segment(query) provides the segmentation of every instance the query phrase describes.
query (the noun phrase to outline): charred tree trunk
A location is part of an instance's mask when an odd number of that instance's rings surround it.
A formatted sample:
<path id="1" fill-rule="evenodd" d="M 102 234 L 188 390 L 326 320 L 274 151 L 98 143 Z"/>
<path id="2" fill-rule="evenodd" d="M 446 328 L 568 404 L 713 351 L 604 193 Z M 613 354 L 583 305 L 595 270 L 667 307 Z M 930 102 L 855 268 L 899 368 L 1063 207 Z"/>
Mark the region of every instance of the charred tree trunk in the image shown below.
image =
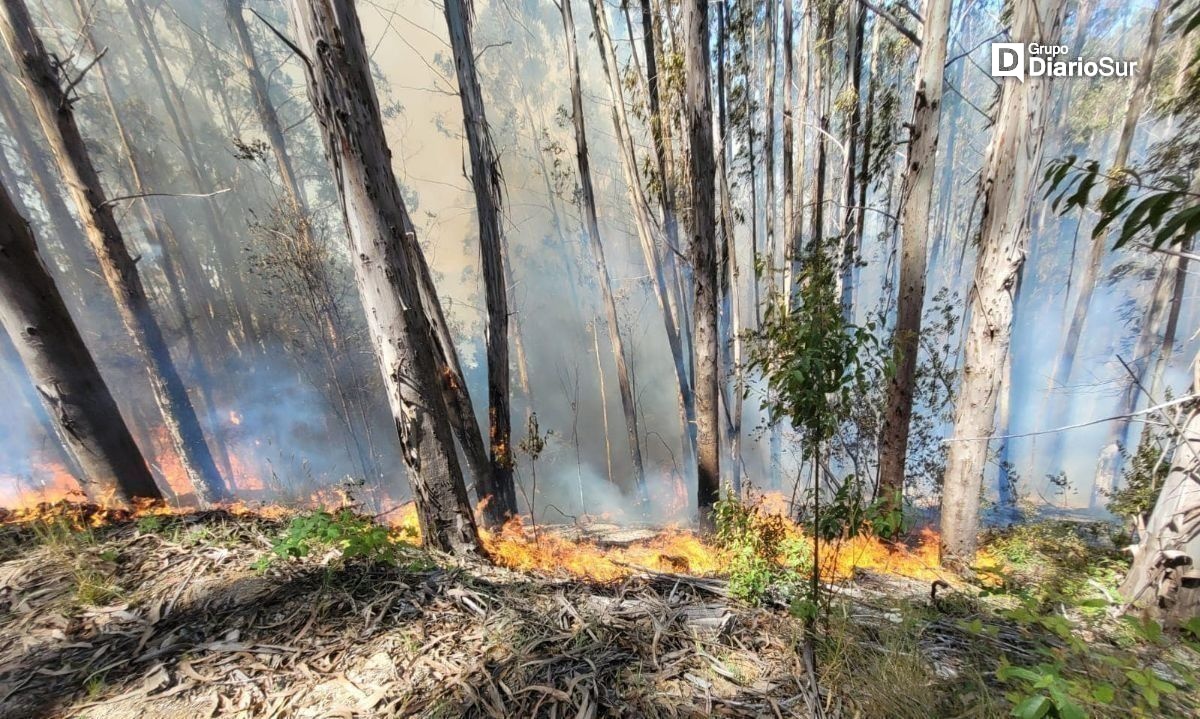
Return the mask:
<path id="1" fill-rule="evenodd" d="M 612 344 L 612 349 L 618 372 L 618 381 L 635 475 L 635 488 L 641 496 L 645 497 L 645 479 L 636 406 L 627 365 L 627 356 L 619 325 L 615 300 L 598 223 L 595 195 L 592 182 L 582 102 L 582 91 L 574 23 L 570 0 L 561 0 L 560 7 L 566 40 L 571 81 L 572 113 L 576 144 L 576 156 L 585 216 L 585 224 L 595 265 Z"/>
<path id="2" fill-rule="evenodd" d="M 34 30 L 23 0 L 4 0 L 0 30 L 21 72 L 23 82 L 29 94 L 55 160 L 84 222 L 85 233 L 99 260 L 102 273 L 112 292 L 120 315 L 146 365 L 152 390 L 177 453 L 200 501 L 209 502 L 226 498 L 226 491 L 209 450 L 194 409 L 173 362 L 161 330 L 151 312 L 141 280 L 97 175 L 75 122 L 70 102 L 63 92 L 55 67 Z"/>
<path id="3" fill-rule="evenodd" d="M 719 497 L 720 477 L 718 398 L 720 381 L 718 337 L 716 240 L 714 156 L 709 72 L 710 65 L 708 5 L 704 0 L 684 0 L 682 10 L 685 39 L 685 114 L 688 119 L 692 213 L 691 240 L 691 257 L 695 282 L 695 299 L 693 310 L 696 409 L 697 499 L 701 526 L 709 526 L 711 509 Z"/>
<path id="4" fill-rule="evenodd" d="M 471 177 L 478 215 L 481 264 L 487 312 L 486 344 L 489 398 L 489 454 L 493 497 L 484 510 L 494 525 L 517 513 L 516 494 L 513 479 L 513 453 L 511 431 L 508 303 L 505 276 L 504 239 L 501 224 L 502 173 L 489 130 L 482 95 L 475 68 L 475 52 L 472 40 L 473 13 L 467 0 L 446 0 L 444 8 L 455 64 L 471 166 Z"/>
<path id="5" fill-rule="evenodd" d="M 80 469 L 79 481 L 88 497 L 99 501 L 115 495 L 127 500 L 163 498 L 96 365 L 40 257 L 30 226 L 18 212 L 6 188 L 0 185 L 0 325 L 12 341 L 61 442 Z M 5 14 L 5 35 L 7 40 L 13 24 Z"/>
<path id="6" fill-rule="evenodd" d="M 332 178 L 335 182 L 348 232 L 356 281 L 364 307 L 416 504 L 424 541 L 430 546 L 464 556 L 482 552 L 455 450 L 449 418 L 441 396 L 432 331 L 420 296 L 420 269 L 414 266 L 412 252 L 419 252 L 392 167 L 358 16 L 352 4 L 333 0 L 292 0 L 289 7 L 306 73 L 309 95 L 322 130 Z"/>
<path id="7" fill-rule="evenodd" d="M 925 291 L 928 233 L 938 147 L 943 81 L 952 0 L 932 0 L 924 6 L 925 18 L 918 60 L 916 85 L 907 158 L 901 192 L 901 228 L 902 238 L 896 322 L 891 341 L 895 371 L 888 384 L 879 449 L 879 492 L 889 502 L 902 496 Z"/>
<path id="8" fill-rule="evenodd" d="M 1036 78 L 1021 82 L 1005 81 L 998 104 L 999 110 L 981 178 L 981 230 L 965 339 L 962 380 L 955 407 L 954 424 L 944 477 L 941 520 L 943 565 L 962 568 L 972 563 L 977 545 L 980 495 L 988 443 L 993 430 L 1002 369 L 1010 344 L 1014 285 L 1018 280 L 1028 243 L 1028 210 L 1036 189 L 1049 92 L 1048 78 Z M 1050 44 L 1058 41 L 1064 0 L 1016 0 L 1013 13 L 1012 38 L 1014 42 Z"/>

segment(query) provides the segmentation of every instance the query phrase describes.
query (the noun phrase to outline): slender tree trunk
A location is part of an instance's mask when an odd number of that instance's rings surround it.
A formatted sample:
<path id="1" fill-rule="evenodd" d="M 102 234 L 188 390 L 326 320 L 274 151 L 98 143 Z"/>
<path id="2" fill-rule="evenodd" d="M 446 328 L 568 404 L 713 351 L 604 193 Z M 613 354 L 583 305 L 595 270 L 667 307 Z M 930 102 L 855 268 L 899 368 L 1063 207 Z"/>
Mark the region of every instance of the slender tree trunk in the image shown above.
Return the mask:
<path id="1" fill-rule="evenodd" d="M 861 93 L 862 49 L 866 16 L 860 3 L 854 2 L 847 5 L 846 32 L 847 38 L 846 61 L 848 85 L 853 96 L 853 102 L 846 125 L 846 148 L 842 186 L 842 199 L 843 209 L 841 231 L 843 238 L 842 259 L 839 276 L 840 301 L 846 321 L 853 321 L 855 316 L 854 299 L 854 281 L 855 271 L 861 252 L 861 237 L 858 232 L 857 216 L 860 211 L 855 202 L 857 187 L 856 181 L 857 157 L 861 119 Z"/>
<path id="2" fill-rule="evenodd" d="M 226 491 L 212 458 L 190 399 L 176 369 L 160 329 L 152 314 L 137 270 L 90 159 L 53 65 L 33 27 L 23 0 L 4 0 L 0 30 L 21 71 L 22 79 L 70 194 L 83 218 L 87 238 L 99 259 L 102 273 L 112 292 L 119 312 L 145 364 L 153 392 L 174 447 L 200 501 L 209 502 L 226 498 Z"/>
<path id="3" fill-rule="evenodd" d="M 1184 291 L 1189 270 L 1189 257 L 1179 257 L 1175 269 L 1173 292 L 1162 336 L 1160 350 L 1154 366 L 1149 385 L 1151 398 L 1160 397 L 1165 379 L 1165 372 L 1173 355 L 1179 320 L 1184 301 Z M 1191 253 L 1193 243 L 1190 239 L 1179 248 L 1182 253 Z M 1194 192 L 1200 192 L 1200 174 L 1192 182 Z"/>
<path id="4" fill-rule="evenodd" d="M 62 248 L 63 254 L 70 266 L 72 283 L 63 282 L 67 275 L 59 270 L 57 263 L 48 263 L 61 288 L 64 284 L 68 289 L 63 293 L 69 300 L 69 306 L 87 311 L 97 309 L 89 306 L 90 298 L 94 291 L 91 272 L 99 272 L 95 256 L 79 238 L 82 234 L 60 191 L 57 173 L 48 162 L 40 142 L 36 140 L 17 108 L 11 85 L 7 79 L 0 77 L 0 114 L 3 118 L 18 155 L 27 170 L 48 219 L 47 234 L 54 239 L 54 246 Z M 13 186 L 14 195 L 19 191 Z"/>
<path id="5" fill-rule="evenodd" d="M 628 371 L 626 351 L 620 330 L 615 300 L 598 223 L 596 204 L 590 169 L 575 30 L 570 0 L 561 0 L 560 7 L 566 41 L 571 80 L 572 114 L 576 144 L 576 157 L 585 217 L 585 224 L 595 265 L 618 374 L 618 380 L 634 472 L 634 487 L 641 496 L 645 497 L 645 479 L 636 406 Z M 600 22 L 593 13 L 598 28 Z"/>
<path id="6" fill-rule="evenodd" d="M 1094 292 L 1101 271 L 1108 234 L 1102 233 L 1091 238 L 1085 264 L 1080 272 L 1076 300 L 1063 340 L 1055 359 L 1048 394 L 1062 391 L 1069 385 Z M 1158 0 L 1150 24 L 1149 33 L 1138 64 L 1138 70 L 1125 111 L 1122 128 L 1113 160 L 1112 168 L 1124 168 L 1128 163 L 1137 124 L 1148 98 L 1151 77 L 1169 3 L 1165 0 Z M 1060 433 L 1053 436 L 1046 452 L 1049 467 L 1055 469 L 1059 466 L 1062 444 Z M 1061 398 L 1057 401 L 1048 401 L 1056 419 L 1052 424 L 1061 424 L 1069 402 Z"/>
<path id="7" fill-rule="evenodd" d="M 197 193 L 211 190 L 202 159 L 198 154 L 195 130 L 178 87 L 160 59 L 163 55 L 151 22 L 140 0 L 125 0 L 143 58 L 159 92 L 173 130 L 178 138 L 185 160 L 184 164 Z M 228 283 L 230 300 L 243 337 L 253 343 L 258 343 L 258 335 L 253 323 L 253 314 L 248 303 L 248 295 L 233 246 L 235 241 L 222 222 L 211 198 L 202 199 L 205 223 L 222 269 L 222 281 Z"/>
<path id="8" fill-rule="evenodd" d="M 1036 189 L 1050 85 L 1047 78 L 1034 78 L 1024 82 L 1004 81 L 998 105 L 999 110 L 983 169 L 980 201 L 981 233 L 969 309 L 970 318 L 965 337 L 962 381 L 955 407 L 954 432 L 951 438 L 943 484 L 941 527 L 943 564 L 963 568 L 973 562 L 977 541 L 980 496 L 988 444 L 987 437 L 992 436 L 1003 362 L 1010 343 L 1014 284 L 1018 278 L 1028 243 L 1028 211 Z M 1060 32 L 1064 0 L 1015 0 L 1011 35 L 1013 42 L 1051 44 L 1057 42 Z"/>
<path id="9" fill-rule="evenodd" d="M 516 495 L 513 479 L 513 453 L 511 431 L 508 304 L 505 279 L 504 240 L 501 224 L 502 173 L 487 121 L 482 95 L 475 68 L 475 52 L 472 39 L 473 12 L 467 0 L 445 0 L 444 8 L 455 64 L 471 166 L 471 175 L 478 217 L 481 264 L 487 311 L 486 351 L 487 355 L 489 399 L 489 454 L 493 487 L 496 494 L 485 510 L 492 523 L 499 524 L 517 512 Z"/>
<path id="10" fill-rule="evenodd" d="M 1200 410 L 1193 403 L 1185 405 L 1175 421 L 1182 431 L 1171 461 L 1170 469 L 1150 515 L 1144 519 L 1139 518 L 1138 543 L 1132 547 L 1133 560 L 1119 593 L 1132 605 L 1169 624 L 1179 624 L 1195 617 L 1200 609 L 1200 588 L 1194 580 L 1195 564 L 1200 554 Z M 1200 393 L 1200 355 L 1193 362 L 1192 394 Z M 1190 572 L 1193 580 L 1183 581 Z"/>
<path id="11" fill-rule="evenodd" d="M 281 123 L 270 98 L 268 85 L 261 72 L 250 35 L 242 14 L 244 0 L 224 0 L 226 19 L 235 41 L 249 83 L 251 96 L 257 115 L 272 151 L 285 194 L 297 211 L 306 212 L 306 202 L 290 156 Z"/>
<path id="12" fill-rule="evenodd" d="M 810 240 L 817 248 L 824 245 L 824 213 L 827 161 L 827 139 L 830 127 L 826 81 L 827 72 L 829 65 L 828 58 L 831 42 L 833 18 L 823 15 L 818 3 L 812 3 L 809 8 L 812 15 L 812 25 L 816 30 L 816 41 L 812 49 L 814 60 L 812 64 L 812 97 L 817 105 L 818 123 L 815 134 L 815 177 L 812 187 Z"/>
<path id="13" fill-rule="evenodd" d="M 79 480 L 88 497 L 100 501 L 116 495 L 125 500 L 163 498 L 116 405 L 37 250 L 37 246 L 27 221 L 21 217 L 6 187 L 0 186 L 0 328 L 12 341 L 61 442 L 81 470 Z M 9 40 L 22 18 L 8 7 L 16 0 L 7 0 L 3 21 L 4 39 Z"/>
<path id="14" fill-rule="evenodd" d="M 710 91 L 710 65 L 708 3 L 702 0 L 684 0 L 682 7 L 683 24 L 685 31 L 685 104 L 690 152 L 691 212 L 691 258 L 695 283 L 695 299 L 693 311 L 696 410 L 697 498 L 701 527 L 709 526 L 711 511 L 720 493 L 719 418 L 718 390 L 720 381 L 718 337 L 716 240 L 714 156 Z"/>
<path id="15" fill-rule="evenodd" d="M 463 453 L 468 472 L 473 479 L 477 499 L 481 501 L 490 496 L 496 496 L 496 491 L 492 485 L 492 475 L 488 455 L 469 390 L 449 325 L 441 306 L 431 272 L 424 254 L 414 240 L 406 244 L 409 259 L 417 274 L 418 288 L 421 302 L 430 323 L 437 368 L 440 374 L 441 392 L 452 430 Z M 410 224 L 407 231 L 409 237 L 415 238 L 415 230 Z"/>
<path id="16" fill-rule="evenodd" d="M 188 301 L 184 295 L 184 286 L 195 292 L 202 292 L 198 274 L 179 245 L 175 233 L 160 218 L 156 217 L 147 199 L 144 197 L 136 202 L 147 239 L 159 248 L 160 256 L 173 305 L 180 318 L 182 336 L 186 344 L 192 378 L 196 384 L 210 429 L 216 439 L 214 453 L 228 482 L 232 482 L 232 463 L 229 457 L 222 424 L 216 412 L 216 404 L 212 394 L 214 385 L 193 325 Z M 143 174 L 133 139 L 125 126 L 115 101 L 106 69 L 101 62 L 94 68 L 102 96 L 120 146 L 119 156 L 124 158 L 129 180 L 129 195 L 144 195 L 152 191 Z M 100 50 L 91 31 L 95 21 L 81 0 L 74 0 L 73 5 L 81 24 L 80 37 L 84 46 L 93 57 L 98 57 Z"/>
<path id="17" fill-rule="evenodd" d="M 668 171 L 669 164 L 665 136 L 665 128 L 667 124 L 663 116 L 661 81 L 659 74 L 655 39 L 654 16 L 651 5 L 651 0 L 640 0 L 644 50 L 646 61 L 646 75 L 648 82 L 648 96 L 651 131 L 660 183 L 660 199 L 663 216 L 663 225 L 668 245 L 668 252 L 679 251 L 678 230 L 678 219 L 674 204 L 675 186 L 675 179 Z"/>
<path id="18" fill-rule="evenodd" d="M 291 0 L 289 10 L 306 73 L 309 95 L 324 136 L 331 175 L 335 181 L 349 235 L 352 262 L 418 511 L 423 539 L 430 546 L 465 556 L 482 552 L 453 442 L 451 426 L 439 384 L 433 335 L 420 292 L 420 268 L 414 265 L 413 256 L 420 251 L 394 174 L 358 16 L 352 4 L 333 0 Z"/>
<path id="19" fill-rule="evenodd" d="M 22 400 L 43 431 L 44 440 L 50 440 L 49 454 L 77 480 L 86 476 L 63 439 L 43 404 L 41 394 L 37 391 L 34 381 L 27 372 L 12 340 L 0 326 L 0 368 L 7 366 L 12 370 L 7 373 L 7 383 L 19 390 Z M 0 150 L 0 189 L 17 186 L 14 173 L 4 152 Z M 25 219 L 30 215 L 17 193 L 10 198 L 18 216 Z"/>
<path id="20" fill-rule="evenodd" d="M 694 441 L 692 429 L 695 407 L 680 331 L 679 313 L 683 308 L 674 305 L 668 283 L 665 266 L 656 245 L 647 203 L 639 178 L 634 144 L 624 102 L 617 58 L 608 27 L 607 12 L 598 0 L 588 0 L 612 104 L 611 114 L 618 141 L 621 164 L 645 264 L 653 279 L 652 284 L 661 314 L 677 380 L 682 450 L 690 455 Z"/>
<path id="21" fill-rule="evenodd" d="M 607 472 L 606 478 L 610 483 L 614 483 L 613 474 L 611 445 L 608 415 L 608 403 L 598 339 L 600 318 L 596 317 L 590 324 L 593 343 L 593 349 L 596 359 L 596 364 L 601 411 L 601 415 L 603 423 L 605 456 Z"/>
<path id="22" fill-rule="evenodd" d="M 895 371 L 888 383 L 879 449 L 879 485 L 881 494 L 889 503 L 902 496 L 916 373 L 926 280 L 927 241 L 937 156 L 943 81 L 952 0 L 931 0 L 924 6 L 925 18 L 918 60 L 916 85 L 907 158 L 901 192 L 901 225 L 902 241 L 896 322 L 892 340 Z"/>

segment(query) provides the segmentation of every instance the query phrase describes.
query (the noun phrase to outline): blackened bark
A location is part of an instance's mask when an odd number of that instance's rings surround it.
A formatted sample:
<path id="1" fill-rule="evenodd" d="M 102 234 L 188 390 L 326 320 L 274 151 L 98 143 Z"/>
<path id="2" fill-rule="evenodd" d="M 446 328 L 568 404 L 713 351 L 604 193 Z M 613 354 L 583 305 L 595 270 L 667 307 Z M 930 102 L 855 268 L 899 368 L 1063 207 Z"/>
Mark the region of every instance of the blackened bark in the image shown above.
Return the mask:
<path id="1" fill-rule="evenodd" d="M 486 352 L 488 369 L 489 419 L 489 452 L 493 497 L 486 505 L 485 512 L 491 522 L 497 524 L 518 513 L 513 475 L 514 464 L 511 431 L 509 347 L 509 326 L 502 219 L 502 173 L 487 121 L 483 99 L 475 67 L 475 52 L 472 39 L 473 13 L 467 0 L 446 0 L 444 7 L 458 81 L 465 131 L 471 163 L 471 177 L 478 215 L 481 268 L 487 312 Z"/>
<path id="2" fill-rule="evenodd" d="M 37 245 L 27 221 L 20 215 L 6 187 L 0 186 L 0 324 L 13 342 L 55 430 L 56 435 L 81 470 L 79 479 L 86 494 L 95 501 L 117 496 L 125 500 L 163 498 L 137 446 L 37 250 Z"/>
<path id="3" fill-rule="evenodd" d="M 4 0 L 0 17 L 0 31 L 20 70 L 22 79 L 69 192 L 83 220 L 86 235 L 99 260 L 101 271 L 114 297 L 119 314 L 145 364 L 151 387 L 172 443 L 201 503 L 225 499 L 226 493 L 190 399 L 170 355 L 169 349 L 147 301 L 145 290 L 103 190 L 54 67 L 33 27 L 24 0 Z"/>
<path id="4" fill-rule="evenodd" d="M 714 200 L 715 181 L 709 70 L 710 61 L 708 17 L 708 4 L 703 0 L 683 0 L 683 13 L 685 32 L 685 110 L 689 132 L 691 197 L 692 206 L 691 253 L 696 295 L 693 311 L 695 366 L 695 412 L 698 479 L 697 490 L 699 517 L 702 526 L 709 526 L 711 509 L 719 497 L 720 477 L 718 400 L 719 376 L 716 245 L 716 222 Z"/>

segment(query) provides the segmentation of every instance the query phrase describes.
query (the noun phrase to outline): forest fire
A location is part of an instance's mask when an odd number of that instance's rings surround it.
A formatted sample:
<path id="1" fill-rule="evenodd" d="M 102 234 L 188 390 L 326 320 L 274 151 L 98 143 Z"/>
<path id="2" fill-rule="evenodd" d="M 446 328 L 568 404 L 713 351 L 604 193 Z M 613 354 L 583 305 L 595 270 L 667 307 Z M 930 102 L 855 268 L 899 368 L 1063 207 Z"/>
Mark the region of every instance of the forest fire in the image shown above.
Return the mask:
<path id="1" fill-rule="evenodd" d="M 670 527 L 653 530 L 648 537 L 625 543 L 572 538 L 569 531 L 560 526 L 540 527 L 528 523 L 521 517 L 514 517 L 498 530 L 480 529 L 484 546 L 496 563 L 514 570 L 544 573 L 603 582 L 617 580 L 647 571 L 696 576 L 721 576 L 728 573 L 731 559 L 727 552 L 689 529 Z M 863 534 L 822 546 L 821 575 L 827 581 L 849 580 L 860 569 L 924 580 L 938 579 L 944 576 L 938 565 L 939 536 L 932 528 L 920 530 L 912 545 L 886 542 L 875 536 Z M 391 524 L 408 537 L 419 538 L 420 533 L 415 504 L 409 502 L 398 511 Z M 786 498 L 776 493 L 769 493 L 758 500 L 765 511 L 772 512 L 786 506 Z M 799 525 L 788 523 L 787 533 L 811 546 L 811 542 Z"/>
<path id="2" fill-rule="evenodd" d="M 513 570 L 571 577 L 601 582 L 619 580 L 645 571 L 715 578 L 729 573 L 731 556 L 723 549 L 689 529 L 673 526 L 637 529 L 638 535 L 631 542 L 572 536 L 572 527 L 536 525 L 516 516 L 497 530 L 480 529 L 481 540 L 495 563 Z M 867 534 L 821 545 L 821 576 L 828 581 L 847 580 L 861 569 L 925 580 L 938 579 L 938 534 L 931 529 L 922 530 L 913 544 L 889 543 Z M 73 477 L 60 467 L 46 465 L 40 475 L 45 477 L 37 489 L 7 499 L 3 522 L 27 522 L 64 514 L 93 526 L 149 515 L 184 513 L 189 509 L 145 502 L 128 509 L 110 499 L 86 504 Z M 253 505 L 241 500 L 220 506 L 234 515 L 252 514 L 281 520 L 306 509 L 353 506 L 353 498 L 335 488 L 315 492 L 297 508 L 273 504 Z M 396 509 L 381 514 L 404 542 L 420 542 L 420 530 L 415 503 L 408 502 Z M 756 500 L 764 512 L 775 512 L 787 505 L 784 497 L 769 493 Z M 800 526 L 789 522 L 786 526 L 787 537 L 812 545 Z M 475 510 L 480 514 L 485 503 L 480 503 Z"/>

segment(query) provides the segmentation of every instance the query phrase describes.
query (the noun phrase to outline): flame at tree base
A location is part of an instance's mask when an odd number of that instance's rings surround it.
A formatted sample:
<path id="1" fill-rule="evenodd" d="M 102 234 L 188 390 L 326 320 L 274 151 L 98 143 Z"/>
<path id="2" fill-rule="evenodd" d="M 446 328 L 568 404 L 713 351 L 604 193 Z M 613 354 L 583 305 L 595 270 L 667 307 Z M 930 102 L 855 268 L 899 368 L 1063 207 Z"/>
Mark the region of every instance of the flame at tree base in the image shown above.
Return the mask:
<path id="1" fill-rule="evenodd" d="M 591 539 L 573 539 L 560 527 L 531 527 L 520 517 L 514 517 L 497 530 L 480 529 L 481 539 L 486 550 L 498 565 L 515 570 L 604 582 L 615 581 L 646 571 L 685 574 L 704 577 L 728 575 L 731 567 L 731 556 L 713 542 L 690 530 L 673 527 L 662 529 L 649 538 L 609 547 Z M 831 542 L 822 542 L 820 548 L 821 578 L 827 582 L 851 579 L 857 570 L 867 570 L 928 581 L 944 577 L 938 562 L 940 537 L 933 529 L 920 530 L 912 544 L 887 542 L 877 537 L 864 534 Z M 406 536 L 419 539 L 420 534 L 415 505 L 409 502 L 400 509 L 393 523 Z M 790 522 L 787 529 L 789 536 L 812 546 L 812 542 L 799 525 Z"/>

